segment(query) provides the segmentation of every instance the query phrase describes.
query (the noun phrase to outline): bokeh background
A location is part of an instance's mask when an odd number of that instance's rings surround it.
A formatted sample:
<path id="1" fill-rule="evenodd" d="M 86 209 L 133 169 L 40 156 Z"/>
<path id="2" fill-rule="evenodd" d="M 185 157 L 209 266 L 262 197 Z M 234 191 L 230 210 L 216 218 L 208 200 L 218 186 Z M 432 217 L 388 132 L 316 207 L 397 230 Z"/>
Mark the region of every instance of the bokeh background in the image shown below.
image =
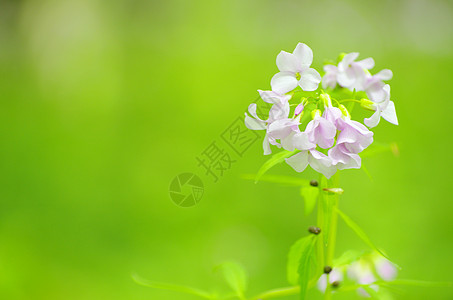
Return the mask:
<path id="1" fill-rule="evenodd" d="M 451 155 L 453 56 L 453 3 L 447 0 L 365 1 L 352 0 L 284 1 L 201 1 L 1 0 L 0 5 L 0 154 L 0 299 L 197 299 L 191 296 L 155 290 L 134 284 L 130 276 L 133 271 L 149 279 L 195 286 L 209 290 L 222 285 L 219 275 L 212 272 L 212 267 L 224 260 L 233 259 L 246 266 L 250 277 L 249 294 L 287 285 L 285 277 L 286 254 L 291 244 L 306 233 L 306 228 L 314 223 L 314 216 L 305 217 L 298 188 L 244 180 L 240 175 L 255 173 L 266 159 L 258 141 L 214 184 L 195 160 L 258 96 L 256 89 L 270 89 L 270 79 L 276 71 L 275 58 L 280 50 L 292 51 L 298 42 L 306 42 L 314 51 L 314 67 L 320 70 L 325 59 L 335 59 L 340 52 L 359 51 L 362 58 L 372 56 L 376 61 L 375 72 L 383 68 L 393 69 L 392 92 L 400 123 L 397 127 L 383 121 L 375 131 L 375 140 L 383 143 L 398 142 L 400 154 L 397 158 L 390 152 L 363 160 L 373 179 L 360 170 L 342 172 L 341 181 L 345 192 L 340 205 L 403 269 L 399 278 L 451 281 L 453 237 Z M 168 188 L 173 177 L 182 172 L 194 172 L 202 178 L 205 188 L 201 203 L 191 208 L 180 208 L 169 199 Z M 405 288 L 395 299 L 453 299 L 452 288 Z M 337 255 L 350 248 L 367 250 L 366 246 L 340 222 Z M 283 163 L 271 170 L 271 174 L 293 175 L 312 180 L 313 172 L 298 174 Z M 351 293 L 341 299 L 355 299 L 357 295 Z M 320 294 L 315 291 L 310 295 L 314 300 Z"/>

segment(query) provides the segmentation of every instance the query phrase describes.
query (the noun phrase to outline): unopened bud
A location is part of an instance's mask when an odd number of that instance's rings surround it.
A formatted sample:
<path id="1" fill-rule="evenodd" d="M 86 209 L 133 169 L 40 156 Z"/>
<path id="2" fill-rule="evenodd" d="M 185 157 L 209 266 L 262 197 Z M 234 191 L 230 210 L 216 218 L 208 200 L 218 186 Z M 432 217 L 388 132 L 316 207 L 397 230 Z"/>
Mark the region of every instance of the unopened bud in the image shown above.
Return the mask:
<path id="1" fill-rule="evenodd" d="M 322 230 L 318 227 L 314 226 L 310 226 L 308 229 L 309 232 L 313 234 L 318 235 L 321 231 Z"/>
<path id="2" fill-rule="evenodd" d="M 360 105 L 365 109 L 373 111 L 377 110 L 374 102 L 368 99 L 362 98 L 360 101 Z"/>
<path id="3" fill-rule="evenodd" d="M 321 116 L 321 111 L 318 109 L 316 109 L 311 112 L 312 119 L 315 119 L 316 116 L 320 116 L 319 117 Z"/>
<path id="4" fill-rule="evenodd" d="M 325 266 L 324 268 L 324 272 L 325 274 L 329 274 L 332 270 L 332 267 L 328 266 Z"/>
<path id="5" fill-rule="evenodd" d="M 331 107 L 332 105 L 330 96 L 328 94 L 324 94 L 324 93 L 320 95 L 320 99 L 324 104 L 326 106 Z"/>
<path id="6" fill-rule="evenodd" d="M 323 190 L 330 193 L 341 195 L 345 192 L 344 191 L 342 188 L 324 188 Z"/>
<path id="7" fill-rule="evenodd" d="M 349 118 L 351 117 L 349 112 L 345 106 L 341 104 L 340 103 L 339 108 L 343 115 Z"/>
<path id="8" fill-rule="evenodd" d="M 310 183 L 311 186 L 316 187 L 318 186 L 318 181 L 314 180 L 311 180 Z"/>

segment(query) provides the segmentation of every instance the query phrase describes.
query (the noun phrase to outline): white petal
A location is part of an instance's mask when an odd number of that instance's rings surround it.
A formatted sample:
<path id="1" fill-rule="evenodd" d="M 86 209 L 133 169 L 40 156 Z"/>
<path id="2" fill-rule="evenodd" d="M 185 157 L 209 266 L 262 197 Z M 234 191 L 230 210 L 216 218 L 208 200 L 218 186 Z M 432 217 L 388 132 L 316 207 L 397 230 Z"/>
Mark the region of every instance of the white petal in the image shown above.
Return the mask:
<path id="1" fill-rule="evenodd" d="M 296 172 L 301 172 L 305 170 L 308 165 L 308 152 L 306 151 L 302 151 L 290 157 L 285 159 L 286 163 L 292 167 Z"/>
<path id="2" fill-rule="evenodd" d="M 295 134 L 296 134 L 295 132 L 291 132 L 289 135 L 281 140 L 281 144 L 284 149 L 289 151 L 293 151 L 295 150 L 294 139 L 293 139 Z"/>
<path id="3" fill-rule="evenodd" d="M 272 153 L 271 152 L 269 141 L 268 135 L 266 134 L 263 141 L 263 145 L 264 155 L 268 155 Z"/>
<path id="4" fill-rule="evenodd" d="M 310 67 L 312 63 L 313 59 L 313 53 L 310 47 L 309 48 L 306 44 L 300 43 L 298 43 L 298 44 L 293 52 L 293 54 L 299 61 L 304 67 Z"/>
<path id="5" fill-rule="evenodd" d="M 352 68 L 348 68 L 343 71 L 338 73 L 337 76 L 337 80 L 340 86 L 348 88 L 351 87 L 355 82 L 357 77 L 354 69 Z"/>
<path id="6" fill-rule="evenodd" d="M 291 91 L 297 87 L 298 83 L 298 82 L 294 74 L 290 72 L 279 72 L 272 77 L 271 82 L 272 91 L 274 91 L 281 94 L 284 94 Z"/>
<path id="7" fill-rule="evenodd" d="M 245 113 L 245 123 L 246 127 L 252 130 L 262 130 L 266 129 L 266 122 L 255 119 L 247 115 L 247 113 Z"/>
<path id="8" fill-rule="evenodd" d="M 392 71 L 388 69 L 384 69 L 382 70 L 373 76 L 376 76 L 382 80 L 388 80 L 392 79 L 393 75 Z"/>
<path id="9" fill-rule="evenodd" d="M 305 150 L 314 149 L 316 146 L 316 144 L 310 142 L 309 139 L 308 134 L 305 132 L 299 132 L 294 135 L 293 141 L 295 148 L 299 149 L 300 150 Z"/>
<path id="10" fill-rule="evenodd" d="M 373 58 L 367 58 L 360 61 L 356 62 L 359 66 L 365 69 L 372 69 L 374 67 L 375 63 Z"/>
<path id="11" fill-rule="evenodd" d="M 393 101 L 389 101 L 389 102 L 385 110 L 384 109 L 381 113 L 382 118 L 393 124 L 398 125 L 398 121 L 396 113 L 395 106 Z"/>
<path id="12" fill-rule="evenodd" d="M 347 54 L 343 57 L 342 61 L 338 64 L 338 68 L 340 72 L 342 72 L 346 70 L 349 66 L 359 55 L 359 53 L 357 52 L 353 52 L 348 54 Z"/>
<path id="13" fill-rule="evenodd" d="M 370 128 L 372 128 L 378 125 L 380 120 L 380 111 L 378 108 L 375 113 L 369 118 L 365 118 L 364 121 L 365 124 Z"/>
<path id="14" fill-rule="evenodd" d="M 257 104 L 255 103 L 251 103 L 248 108 L 248 110 L 251 115 L 251 116 L 260 121 L 261 121 L 265 122 L 261 118 L 260 119 L 256 112 L 257 108 Z"/>
<path id="15" fill-rule="evenodd" d="M 280 71 L 282 72 L 286 71 L 290 72 L 295 73 L 300 71 L 301 65 L 298 59 L 293 54 L 283 51 L 281 51 L 278 55 L 276 61 L 277 66 Z"/>
<path id="16" fill-rule="evenodd" d="M 274 104 L 276 103 L 280 103 L 284 101 L 289 101 L 291 97 L 290 95 L 281 95 L 273 91 L 266 91 L 258 90 L 259 94 L 263 101 Z"/>
<path id="17" fill-rule="evenodd" d="M 301 77 L 299 81 L 299 84 L 304 91 L 313 91 L 317 89 L 319 84 L 321 80 L 321 76 L 320 75 L 315 69 L 309 68 L 300 73 Z"/>

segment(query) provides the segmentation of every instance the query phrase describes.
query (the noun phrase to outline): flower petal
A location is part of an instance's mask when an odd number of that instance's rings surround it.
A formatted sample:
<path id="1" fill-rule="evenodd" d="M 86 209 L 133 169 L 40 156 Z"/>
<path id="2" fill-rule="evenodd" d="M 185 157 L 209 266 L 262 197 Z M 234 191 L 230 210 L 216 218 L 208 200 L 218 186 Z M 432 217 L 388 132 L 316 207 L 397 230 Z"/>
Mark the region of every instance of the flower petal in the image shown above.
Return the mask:
<path id="1" fill-rule="evenodd" d="M 375 64 L 374 59 L 370 57 L 371 58 L 367 58 L 360 61 L 356 62 L 356 64 L 365 69 L 371 69 L 373 68 Z"/>
<path id="2" fill-rule="evenodd" d="M 294 74 L 290 72 L 279 72 L 272 77 L 271 82 L 272 91 L 282 94 L 289 92 L 296 88 L 298 84 L 298 82 Z"/>
<path id="3" fill-rule="evenodd" d="M 266 122 L 259 120 L 253 118 L 247 115 L 247 113 L 245 113 L 245 119 L 244 121 L 247 128 L 253 130 L 265 130 L 266 128 Z"/>
<path id="4" fill-rule="evenodd" d="M 303 43 L 298 43 L 298 44 L 293 52 L 293 55 L 298 59 L 302 66 L 306 67 L 310 67 L 312 63 L 313 59 L 313 52 L 310 47 Z"/>
<path id="5" fill-rule="evenodd" d="M 281 51 L 278 55 L 276 61 L 277 66 L 280 71 L 282 72 L 286 71 L 294 73 L 299 72 L 301 69 L 301 65 L 298 59 L 292 54 L 285 51 Z"/>
<path id="6" fill-rule="evenodd" d="M 387 106 L 386 109 L 381 112 L 381 115 L 384 119 L 393 124 L 398 125 L 398 121 L 396 113 L 395 106 L 393 101 L 389 101 Z"/>
<path id="7" fill-rule="evenodd" d="M 260 96 L 264 102 L 275 104 L 276 103 L 280 103 L 285 101 L 289 101 L 291 97 L 290 95 L 282 95 L 273 91 L 268 91 L 258 90 Z"/>
<path id="8" fill-rule="evenodd" d="M 321 81 L 321 76 L 315 69 L 309 68 L 305 70 L 300 74 L 301 77 L 299 81 L 299 84 L 304 91 L 313 91 L 317 89 L 319 84 Z"/>
<path id="9" fill-rule="evenodd" d="M 386 69 L 381 70 L 381 71 L 374 75 L 375 76 L 382 80 L 388 80 L 392 79 L 393 75 L 393 72 L 391 70 L 387 69 Z"/>
<path id="10" fill-rule="evenodd" d="M 305 170 L 308 165 L 308 151 L 302 151 L 290 157 L 285 159 L 286 163 L 292 167 L 296 172 L 301 172 Z"/>
<path id="11" fill-rule="evenodd" d="M 329 179 L 330 177 L 336 173 L 337 168 L 333 165 L 331 160 L 329 157 L 322 153 L 316 150 L 310 150 L 310 154 L 308 158 L 309 163 L 312 168 L 316 171 L 323 174 L 325 177 Z"/>
<path id="12" fill-rule="evenodd" d="M 378 109 L 370 118 L 366 118 L 364 119 L 364 123 L 370 128 L 376 127 L 379 123 L 380 119 L 380 110 Z"/>
<path id="13" fill-rule="evenodd" d="M 314 149 L 316 146 L 317 145 L 309 141 L 309 137 L 307 133 L 305 132 L 299 132 L 294 135 L 293 141 L 295 148 L 299 149 L 300 150 L 305 150 Z"/>
<path id="14" fill-rule="evenodd" d="M 263 145 L 264 155 L 268 155 L 271 154 L 271 149 L 270 147 L 268 135 L 266 134 L 263 141 Z"/>
<path id="15" fill-rule="evenodd" d="M 359 55 L 359 53 L 357 52 L 354 52 L 347 54 L 343 57 L 342 61 L 338 64 L 338 68 L 340 72 L 344 72 L 349 66 Z"/>

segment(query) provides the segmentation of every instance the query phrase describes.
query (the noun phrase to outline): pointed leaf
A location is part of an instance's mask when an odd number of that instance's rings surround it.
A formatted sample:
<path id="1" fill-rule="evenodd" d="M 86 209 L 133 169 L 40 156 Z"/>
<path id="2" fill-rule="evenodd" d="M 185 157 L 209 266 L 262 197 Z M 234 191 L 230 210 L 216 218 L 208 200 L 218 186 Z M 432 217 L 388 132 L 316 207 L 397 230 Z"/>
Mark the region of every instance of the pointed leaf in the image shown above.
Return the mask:
<path id="1" fill-rule="evenodd" d="M 390 262 L 390 260 L 387 255 L 383 253 L 380 249 L 375 246 L 370 239 L 357 223 L 356 224 L 353 220 L 338 209 L 337 210 L 338 214 L 340 215 L 345 222 L 357 235 L 363 241 L 370 247 L 375 250 L 385 258 L 389 260 Z"/>
<path id="2" fill-rule="evenodd" d="M 229 261 L 231 262 L 225 262 L 215 268 L 218 270 L 221 270 L 224 277 L 227 283 L 240 299 L 245 299 L 244 293 L 245 293 L 247 286 L 247 277 L 246 273 L 244 269 L 241 265 L 236 262 Z"/>
<path id="3" fill-rule="evenodd" d="M 268 160 L 265 162 L 259 170 L 257 174 L 255 179 L 255 183 L 257 183 L 264 174 L 271 168 L 277 164 L 283 162 L 285 158 L 287 158 L 298 152 L 298 150 L 290 151 L 286 151 L 286 150 L 275 154 Z"/>
<path id="4" fill-rule="evenodd" d="M 314 187 L 309 185 L 310 186 L 305 186 L 301 188 L 300 193 L 303 198 L 304 198 L 305 206 L 305 214 L 308 215 L 312 212 L 316 204 L 317 199 L 319 194 L 319 189 L 318 187 Z"/>
<path id="5" fill-rule="evenodd" d="M 288 254 L 287 269 L 287 279 L 290 284 L 294 285 L 298 285 L 299 273 L 298 271 L 301 258 L 306 249 L 309 247 L 313 239 L 313 234 L 302 238 L 298 240 L 292 245 Z"/>
<path id="6" fill-rule="evenodd" d="M 313 261 L 313 256 L 315 252 L 314 249 L 316 238 L 316 236 L 310 236 L 308 245 L 302 249 L 298 268 L 300 292 L 300 299 L 305 300 L 308 287 L 310 279 L 311 265 Z"/>
<path id="7" fill-rule="evenodd" d="M 208 292 L 199 289 L 186 286 L 158 282 L 150 281 L 142 278 L 136 274 L 132 274 L 132 279 L 138 284 L 156 289 L 169 290 L 182 293 L 194 295 L 206 299 L 215 299 L 215 296 Z"/>

